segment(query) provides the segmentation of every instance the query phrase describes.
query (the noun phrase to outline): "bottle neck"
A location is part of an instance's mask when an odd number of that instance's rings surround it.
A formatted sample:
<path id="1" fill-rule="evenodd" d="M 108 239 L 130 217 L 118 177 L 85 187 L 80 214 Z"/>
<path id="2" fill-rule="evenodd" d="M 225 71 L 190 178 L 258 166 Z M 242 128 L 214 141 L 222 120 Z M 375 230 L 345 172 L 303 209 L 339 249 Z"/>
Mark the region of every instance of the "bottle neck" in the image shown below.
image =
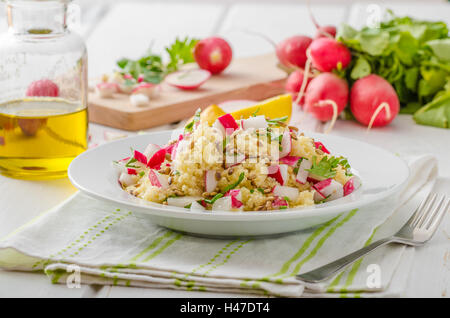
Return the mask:
<path id="1" fill-rule="evenodd" d="M 49 0 L 45 1 L 25 0 L 11 0 L 7 2 L 7 17 L 9 29 L 9 32 L 20 35 L 41 36 L 52 36 L 64 34 L 67 29 L 66 21 L 67 7 L 67 1 L 63 0 Z"/>

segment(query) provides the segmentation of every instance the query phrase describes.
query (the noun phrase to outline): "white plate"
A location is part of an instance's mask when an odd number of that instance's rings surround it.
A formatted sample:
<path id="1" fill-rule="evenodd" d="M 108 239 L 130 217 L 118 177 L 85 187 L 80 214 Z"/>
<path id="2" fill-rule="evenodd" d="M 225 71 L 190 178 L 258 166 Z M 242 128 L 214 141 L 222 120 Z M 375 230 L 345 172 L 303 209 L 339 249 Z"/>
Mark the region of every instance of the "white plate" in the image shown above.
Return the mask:
<path id="1" fill-rule="evenodd" d="M 362 187 L 351 195 L 337 200 L 311 207 L 276 211 L 254 212 L 201 211 L 191 212 L 183 208 L 173 207 L 146 201 L 135 197 L 122 190 L 118 183 L 118 176 L 111 164 L 112 161 L 129 156 L 131 147 L 142 150 L 150 143 L 163 145 L 171 138 L 172 131 L 159 132 L 135 136 L 111 142 L 85 152 L 74 159 L 69 167 L 68 174 L 72 184 L 83 192 L 95 198 L 110 202 L 144 216 L 156 224 L 179 231 L 203 235 L 224 236 L 248 236 L 277 234 L 295 231 L 318 225 L 331 219 L 340 213 L 345 212 L 371 204 L 380 200 L 386 201 L 392 199 L 401 189 L 405 185 L 409 175 L 409 168 L 403 160 L 391 153 L 372 145 L 346 138 L 320 134 L 310 133 L 309 136 L 321 141 L 333 154 L 347 157 L 352 168 L 362 178 Z"/>

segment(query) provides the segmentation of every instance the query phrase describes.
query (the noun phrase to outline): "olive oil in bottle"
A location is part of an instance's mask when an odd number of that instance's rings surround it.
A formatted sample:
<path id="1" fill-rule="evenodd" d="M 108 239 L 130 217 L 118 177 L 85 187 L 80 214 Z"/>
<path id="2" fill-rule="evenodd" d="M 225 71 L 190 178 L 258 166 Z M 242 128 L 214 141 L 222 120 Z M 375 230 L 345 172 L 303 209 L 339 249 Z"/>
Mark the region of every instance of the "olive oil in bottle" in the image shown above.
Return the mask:
<path id="1" fill-rule="evenodd" d="M 87 148 L 87 131 L 88 125 L 87 110 L 85 106 L 74 104 L 60 98 L 35 97 L 10 101 L 0 105 L 0 173 L 11 177 L 27 179 L 45 179 L 62 177 L 66 175 L 68 166 L 73 159 Z"/>

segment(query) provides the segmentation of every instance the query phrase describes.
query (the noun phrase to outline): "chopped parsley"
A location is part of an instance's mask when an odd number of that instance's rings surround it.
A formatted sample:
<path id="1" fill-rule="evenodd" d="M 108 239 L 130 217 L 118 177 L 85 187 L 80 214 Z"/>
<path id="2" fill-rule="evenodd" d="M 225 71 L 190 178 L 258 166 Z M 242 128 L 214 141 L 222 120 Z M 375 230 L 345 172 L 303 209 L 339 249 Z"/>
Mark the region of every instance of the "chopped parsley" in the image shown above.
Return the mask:
<path id="1" fill-rule="evenodd" d="M 333 157 L 335 156 L 328 157 L 324 157 L 318 162 L 316 162 L 316 158 L 317 157 L 313 156 L 312 161 L 313 163 L 311 168 L 306 170 L 315 175 L 321 176 L 325 178 L 333 178 L 336 174 L 335 168 L 339 165 L 343 166 L 346 169 L 350 168 L 347 159 L 343 157 Z"/>
<path id="2" fill-rule="evenodd" d="M 264 194 L 264 189 L 260 188 L 258 188 L 256 189 L 264 195 L 265 193 Z"/>
<path id="3" fill-rule="evenodd" d="M 203 201 L 209 204 L 212 204 L 219 199 L 225 195 L 223 193 L 220 193 L 216 194 L 213 198 L 209 199 L 204 199 Z M 202 201 L 201 199 L 200 201 Z"/>
<path id="4" fill-rule="evenodd" d="M 200 121 L 200 118 L 201 110 L 199 107 L 196 111 L 192 121 L 187 124 L 184 129 L 186 133 L 187 132 L 192 132 L 194 127 L 194 124 Z"/>
<path id="5" fill-rule="evenodd" d="M 251 117 L 256 117 L 256 114 L 260 111 L 260 107 L 258 107 L 255 112 L 251 114 Z"/>
<path id="6" fill-rule="evenodd" d="M 187 204 L 189 205 L 184 206 L 184 208 L 189 209 L 191 208 L 192 204 L 192 203 Z"/>
<path id="7" fill-rule="evenodd" d="M 143 172 L 142 170 L 139 174 L 140 177 L 143 177 L 145 174 L 144 170 Z"/>
<path id="8" fill-rule="evenodd" d="M 279 206 L 279 209 L 287 209 L 287 206 Z"/>

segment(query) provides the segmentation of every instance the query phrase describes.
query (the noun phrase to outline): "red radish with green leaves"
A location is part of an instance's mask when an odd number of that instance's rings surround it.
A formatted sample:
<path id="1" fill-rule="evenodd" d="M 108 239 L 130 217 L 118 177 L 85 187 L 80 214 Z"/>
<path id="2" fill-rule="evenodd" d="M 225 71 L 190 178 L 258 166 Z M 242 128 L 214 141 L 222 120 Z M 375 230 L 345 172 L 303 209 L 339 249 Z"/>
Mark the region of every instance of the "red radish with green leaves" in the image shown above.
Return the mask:
<path id="1" fill-rule="evenodd" d="M 305 110 L 321 121 L 331 121 L 326 133 L 330 132 L 338 116 L 344 109 L 348 101 L 348 96 L 349 94 L 347 82 L 343 79 L 332 73 L 321 73 L 310 82 L 306 91 L 305 102 Z"/>
<path id="2" fill-rule="evenodd" d="M 301 35 L 297 35 L 288 38 L 284 40 L 276 45 L 276 54 L 281 64 L 289 68 L 295 67 L 300 68 L 304 68 L 307 60 L 307 56 L 306 52 L 312 41 L 311 37 Z"/>
<path id="3" fill-rule="evenodd" d="M 351 53 L 349 49 L 343 44 L 334 39 L 325 37 L 321 37 L 314 40 L 309 47 L 309 51 L 311 58 L 312 65 L 317 69 L 322 72 L 330 72 L 336 69 L 344 69 L 350 64 L 351 60 Z"/>
<path id="4" fill-rule="evenodd" d="M 209 71 L 200 69 L 196 69 L 192 70 L 180 71 L 169 74 L 165 78 L 165 82 L 174 87 L 184 90 L 193 90 L 198 88 L 206 82 L 210 78 L 211 74 Z"/>
<path id="5" fill-rule="evenodd" d="M 369 130 L 372 127 L 379 127 L 387 125 L 396 117 L 399 112 L 400 106 L 399 100 L 395 90 L 390 83 L 383 78 L 375 74 L 371 74 L 363 78 L 357 80 L 352 86 L 350 94 L 350 105 L 352 113 L 358 122 L 368 127 Z"/>
<path id="6" fill-rule="evenodd" d="M 218 37 L 211 37 L 198 41 L 194 48 L 193 55 L 195 60 L 201 69 L 207 70 L 213 74 L 218 74 L 225 70 L 230 63 L 232 59 L 232 50 L 230 46 L 227 41 L 222 38 Z"/>
<path id="7" fill-rule="evenodd" d="M 286 81 L 285 86 L 285 90 L 293 96 L 293 100 L 295 100 L 299 105 L 303 105 L 304 103 L 304 96 L 299 100 L 297 102 L 298 95 L 301 89 L 304 80 L 306 77 L 306 81 L 305 88 L 306 88 L 311 79 L 311 76 L 305 76 L 305 74 L 304 70 L 296 70 L 289 75 Z"/>

